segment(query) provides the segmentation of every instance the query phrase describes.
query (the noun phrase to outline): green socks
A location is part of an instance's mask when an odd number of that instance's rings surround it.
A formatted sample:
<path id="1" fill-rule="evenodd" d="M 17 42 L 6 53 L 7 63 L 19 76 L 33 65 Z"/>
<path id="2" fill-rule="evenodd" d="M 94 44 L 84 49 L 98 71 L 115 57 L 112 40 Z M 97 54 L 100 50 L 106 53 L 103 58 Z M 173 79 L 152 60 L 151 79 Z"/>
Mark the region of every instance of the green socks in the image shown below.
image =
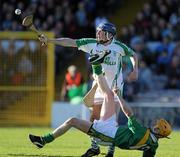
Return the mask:
<path id="1" fill-rule="evenodd" d="M 49 133 L 49 134 L 42 136 L 42 137 L 45 142 L 45 143 L 49 143 L 53 141 L 55 138 L 54 138 L 52 133 Z"/>
<path id="2" fill-rule="evenodd" d="M 92 69 L 94 74 L 98 75 L 102 74 L 102 67 L 99 63 L 99 65 L 92 65 Z"/>

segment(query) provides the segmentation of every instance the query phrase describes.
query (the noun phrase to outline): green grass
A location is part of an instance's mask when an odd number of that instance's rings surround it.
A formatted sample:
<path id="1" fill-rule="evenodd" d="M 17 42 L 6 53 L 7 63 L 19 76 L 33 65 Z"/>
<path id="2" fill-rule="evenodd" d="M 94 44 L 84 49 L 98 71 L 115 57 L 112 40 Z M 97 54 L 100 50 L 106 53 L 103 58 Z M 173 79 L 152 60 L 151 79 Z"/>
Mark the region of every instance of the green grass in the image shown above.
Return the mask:
<path id="1" fill-rule="evenodd" d="M 51 129 L 45 128 L 0 128 L 0 157 L 55 157 L 77 157 L 79 156 L 86 151 L 86 149 L 90 147 L 90 142 L 89 137 L 79 131 L 73 130 L 53 142 L 47 145 L 42 149 L 36 149 L 34 145 L 31 144 L 28 138 L 28 134 L 31 133 L 35 134 L 39 134 L 39 135 L 47 133 L 51 131 Z M 178 157 L 180 153 L 180 145 L 179 141 L 180 137 L 180 132 L 173 132 L 171 136 L 171 140 L 167 139 L 160 140 L 160 144 L 156 157 Z M 116 148 L 115 156 L 118 157 L 140 157 L 142 153 L 143 152 L 137 151 L 127 151 Z M 100 156 L 104 156 L 106 152 L 106 147 L 102 147 Z"/>

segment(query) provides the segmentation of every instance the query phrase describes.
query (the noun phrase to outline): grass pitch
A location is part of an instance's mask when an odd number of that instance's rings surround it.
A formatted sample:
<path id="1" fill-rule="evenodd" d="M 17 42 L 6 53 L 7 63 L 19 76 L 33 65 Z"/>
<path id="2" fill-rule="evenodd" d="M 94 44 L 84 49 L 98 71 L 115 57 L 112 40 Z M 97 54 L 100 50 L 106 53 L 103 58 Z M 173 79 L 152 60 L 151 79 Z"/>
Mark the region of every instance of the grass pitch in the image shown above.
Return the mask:
<path id="1" fill-rule="evenodd" d="M 84 134 L 76 130 L 72 130 L 63 136 L 51 143 L 47 145 L 42 149 L 38 149 L 33 145 L 30 142 L 28 138 L 28 134 L 31 133 L 35 134 L 42 135 L 51 131 L 52 131 L 52 129 L 46 128 L 0 128 L 0 157 L 55 157 L 78 157 L 82 155 L 87 149 L 90 145 L 90 141 L 88 137 Z M 167 139 L 160 140 L 159 145 L 160 145 L 158 150 L 157 153 L 156 157 L 179 157 L 180 155 L 180 141 L 179 143 L 180 137 L 180 132 L 174 131 L 171 136 L 171 140 Z M 143 152 L 137 151 L 131 151 L 121 150 L 117 148 L 116 147 L 115 157 L 140 157 L 142 153 Z M 101 147 L 101 152 L 100 157 L 104 156 L 106 152 L 106 147 Z"/>

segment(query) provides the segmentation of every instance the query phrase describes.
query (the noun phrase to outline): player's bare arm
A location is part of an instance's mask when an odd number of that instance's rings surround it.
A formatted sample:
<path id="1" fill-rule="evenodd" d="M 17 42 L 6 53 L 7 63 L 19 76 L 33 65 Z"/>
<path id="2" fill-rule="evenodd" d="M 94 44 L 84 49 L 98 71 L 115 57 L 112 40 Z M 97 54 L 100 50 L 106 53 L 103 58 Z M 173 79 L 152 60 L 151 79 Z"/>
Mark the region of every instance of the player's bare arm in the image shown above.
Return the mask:
<path id="1" fill-rule="evenodd" d="M 115 92 L 113 93 L 117 94 L 118 97 L 118 100 L 121 108 L 123 112 L 126 116 L 127 118 L 133 116 L 134 114 L 132 108 L 126 104 L 125 100 L 120 96 L 121 95 L 116 93 L 120 92 L 119 91 L 119 89 L 114 89 L 113 91 Z"/>
<path id="2" fill-rule="evenodd" d="M 76 40 L 75 39 L 67 38 L 58 38 L 50 39 L 46 36 L 43 34 L 42 33 L 39 37 L 40 42 L 44 45 L 47 45 L 47 43 L 51 43 L 62 46 L 67 47 L 77 47 Z"/>
<path id="3" fill-rule="evenodd" d="M 136 81 L 138 78 L 138 57 L 136 53 L 134 53 L 133 57 L 132 55 L 132 60 L 134 61 L 132 61 L 134 65 L 133 66 L 133 71 L 129 73 L 129 75 L 127 77 L 127 81 L 129 82 Z"/>

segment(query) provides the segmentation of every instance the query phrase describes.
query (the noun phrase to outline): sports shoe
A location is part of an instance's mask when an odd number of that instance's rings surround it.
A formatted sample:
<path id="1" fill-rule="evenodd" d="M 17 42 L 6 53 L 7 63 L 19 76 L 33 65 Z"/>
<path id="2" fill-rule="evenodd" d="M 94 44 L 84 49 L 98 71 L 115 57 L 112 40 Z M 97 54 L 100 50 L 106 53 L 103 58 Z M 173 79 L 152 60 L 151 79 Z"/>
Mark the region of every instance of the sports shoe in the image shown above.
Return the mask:
<path id="1" fill-rule="evenodd" d="M 41 136 L 37 136 L 29 134 L 29 138 L 31 142 L 39 148 L 43 148 L 44 144 L 45 146 L 45 141 L 43 140 Z"/>
<path id="2" fill-rule="evenodd" d="M 96 156 L 100 154 L 100 149 L 98 149 L 100 148 L 96 149 L 91 148 L 87 150 L 86 153 L 81 156 L 82 157 L 89 157 Z"/>
<path id="3" fill-rule="evenodd" d="M 91 54 L 89 58 L 88 58 L 91 64 L 96 65 L 103 63 L 105 57 L 111 53 L 111 51 L 105 51 L 101 52 L 97 54 Z"/>
<path id="4" fill-rule="evenodd" d="M 113 153 L 108 152 L 105 157 L 113 157 Z"/>

